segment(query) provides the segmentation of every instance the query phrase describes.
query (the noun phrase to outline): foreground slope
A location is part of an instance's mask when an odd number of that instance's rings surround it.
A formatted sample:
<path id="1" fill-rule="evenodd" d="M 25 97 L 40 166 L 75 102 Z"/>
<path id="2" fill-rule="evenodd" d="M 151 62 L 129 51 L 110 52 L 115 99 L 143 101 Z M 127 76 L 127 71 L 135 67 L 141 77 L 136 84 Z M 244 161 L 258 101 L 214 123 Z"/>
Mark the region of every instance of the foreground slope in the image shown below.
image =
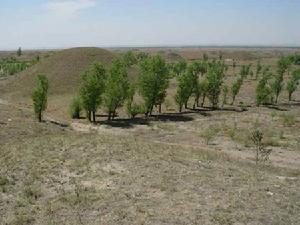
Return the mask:
<path id="1" fill-rule="evenodd" d="M 201 147 L 189 148 L 164 144 L 159 144 L 136 138 L 130 135 L 114 135 L 104 132 L 97 134 L 72 134 L 56 135 L 25 139 L 16 143 L 8 143 L 2 146 L 0 162 L 4 171 L 1 175 L 0 216 L 5 224 L 33 224 L 37 225 L 48 224 L 154 224 L 205 224 L 209 225 L 244 224 L 298 224 L 300 208 L 299 203 L 300 194 L 299 172 L 291 170 L 268 167 L 256 168 L 254 164 L 234 160 L 221 153 L 203 150 Z"/>

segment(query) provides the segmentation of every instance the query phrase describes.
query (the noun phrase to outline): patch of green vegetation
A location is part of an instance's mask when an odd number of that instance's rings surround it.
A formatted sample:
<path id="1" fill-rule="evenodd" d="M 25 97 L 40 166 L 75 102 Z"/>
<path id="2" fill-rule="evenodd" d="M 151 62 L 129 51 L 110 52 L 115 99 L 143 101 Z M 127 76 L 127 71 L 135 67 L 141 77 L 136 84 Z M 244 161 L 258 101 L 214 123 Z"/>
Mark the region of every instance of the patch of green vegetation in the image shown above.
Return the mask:
<path id="1" fill-rule="evenodd" d="M 211 142 L 221 130 L 220 129 L 219 127 L 215 126 L 210 126 L 204 130 L 200 135 L 205 141 L 205 142 L 208 146 Z"/>
<path id="2" fill-rule="evenodd" d="M 0 77 L 2 76 L 6 76 L 13 75 L 26 69 L 37 62 L 35 58 L 32 62 L 22 61 L 18 61 L 15 57 L 11 57 L 9 58 L 4 58 L 0 60 Z"/>
<path id="3" fill-rule="evenodd" d="M 294 125 L 295 125 L 296 121 L 296 119 L 295 115 L 286 113 L 284 113 L 280 115 L 282 122 L 284 126 L 290 127 Z"/>

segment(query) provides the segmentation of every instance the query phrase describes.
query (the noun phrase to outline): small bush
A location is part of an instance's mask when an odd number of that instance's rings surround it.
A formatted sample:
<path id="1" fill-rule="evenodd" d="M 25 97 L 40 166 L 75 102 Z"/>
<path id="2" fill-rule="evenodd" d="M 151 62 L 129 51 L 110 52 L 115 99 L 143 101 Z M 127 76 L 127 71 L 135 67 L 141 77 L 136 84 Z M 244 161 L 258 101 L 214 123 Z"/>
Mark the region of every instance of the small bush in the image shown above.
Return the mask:
<path id="1" fill-rule="evenodd" d="M 251 134 L 251 139 L 253 142 L 255 146 L 255 160 L 257 165 L 260 161 L 265 162 L 269 160 L 270 152 L 271 154 L 271 149 L 268 149 L 265 147 L 266 143 L 264 145 L 263 141 L 264 135 L 262 131 L 258 129 L 255 129 Z"/>
<path id="2" fill-rule="evenodd" d="M 23 192 L 26 198 L 30 200 L 36 200 L 43 195 L 42 194 L 40 187 L 37 185 L 28 185 L 24 188 Z"/>
<path id="3" fill-rule="evenodd" d="M 285 125 L 283 126 L 287 126 L 289 127 L 295 125 L 296 121 L 295 116 L 290 114 L 282 114 L 281 116 L 283 124 Z"/>
<path id="4" fill-rule="evenodd" d="M 239 106 L 242 112 L 243 111 L 247 111 L 248 110 L 247 107 L 244 102 L 240 102 L 239 105 Z"/>
<path id="5" fill-rule="evenodd" d="M 144 112 L 144 110 L 142 106 L 135 103 L 133 103 L 130 108 L 128 112 L 128 114 L 132 117 L 130 118 L 134 118 L 139 114 L 143 114 Z"/>
<path id="6" fill-rule="evenodd" d="M 71 104 L 69 109 L 69 113 L 72 119 L 78 119 L 80 118 L 80 114 L 82 110 L 81 103 L 79 98 L 74 98 Z"/>
<path id="7" fill-rule="evenodd" d="M 219 133 L 220 129 L 214 126 L 211 126 L 206 129 L 205 130 L 201 135 L 201 136 L 205 141 L 206 144 L 209 145 L 211 141 L 215 138 L 215 136 Z"/>

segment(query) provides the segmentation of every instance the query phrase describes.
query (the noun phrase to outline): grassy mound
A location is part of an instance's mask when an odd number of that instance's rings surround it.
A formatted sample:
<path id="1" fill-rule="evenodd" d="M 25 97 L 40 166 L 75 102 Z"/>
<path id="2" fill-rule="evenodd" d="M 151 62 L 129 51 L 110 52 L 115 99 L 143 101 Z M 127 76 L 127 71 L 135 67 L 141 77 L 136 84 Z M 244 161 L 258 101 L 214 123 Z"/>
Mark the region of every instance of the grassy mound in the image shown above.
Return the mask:
<path id="1" fill-rule="evenodd" d="M 16 97 L 29 97 L 35 84 L 35 77 L 37 73 L 44 73 L 48 77 L 50 85 L 50 95 L 74 94 L 77 90 L 80 82 L 80 73 L 90 64 L 95 61 L 101 61 L 105 66 L 109 66 L 115 56 L 114 54 L 106 50 L 98 48 L 74 48 L 70 49 L 59 51 L 41 61 L 41 62 L 25 71 L 22 72 L 16 76 L 9 79 L 4 83 L 6 83 L 3 88 L 1 88 L 4 94 L 9 94 Z"/>

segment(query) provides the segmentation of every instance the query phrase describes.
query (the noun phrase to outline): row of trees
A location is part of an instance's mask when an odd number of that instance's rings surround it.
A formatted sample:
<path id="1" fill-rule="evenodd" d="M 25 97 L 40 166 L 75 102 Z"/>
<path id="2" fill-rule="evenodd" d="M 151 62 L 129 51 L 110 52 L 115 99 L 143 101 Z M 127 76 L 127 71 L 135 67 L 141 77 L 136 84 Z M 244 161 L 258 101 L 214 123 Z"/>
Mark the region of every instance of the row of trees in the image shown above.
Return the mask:
<path id="1" fill-rule="evenodd" d="M 139 69 L 140 73 L 138 81 L 133 84 L 129 84 L 128 71 L 128 67 L 133 66 L 133 61 L 123 60 L 129 58 L 128 55 L 122 59 L 118 59 L 113 62 L 110 70 L 106 70 L 102 64 L 98 63 L 93 63 L 82 75 L 82 82 L 79 93 L 79 97 L 75 99 L 71 105 L 71 114 L 73 118 L 79 117 L 81 108 L 86 111 L 88 119 L 94 123 L 96 120 L 96 111 L 101 105 L 105 108 L 108 114 L 108 120 L 114 119 L 117 113 L 116 112 L 119 107 L 123 106 L 126 100 L 126 106 L 128 113 L 133 117 L 139 113 L 143 113 L 147 116 L 152 114 L 153 108 L 158 106 L 160 108 L 166 96 L 166 91 L 169 84 L 169 71 L 166 62 L 159 56 L 146 57 L 139 61 Z M 134 97 L 138 91 L 144 101 L 144 105 L 139 105 L 134 101 Z"/>
<path id="2" fill-rule="evenodd" d="M 13 57 L 4 58 L 0 60 L 0 76 L 4 76 L 13 75 L 26 69 L 32 65 L 37 63 L 39 60 L 39 56 L 36 56 L 35 58 L 30 61 L 20 61 Z"/>
<path id="3" fill-rule="evenodd" d="M 277 104 L 279 96 L 284 89 L 286 89 L 289 97 L 289 101 L 293 100 L 292 99 L 292 95 L 296 90 L 299 84 L 300 76 L 300 68 L 294 68 L 290 74 L 290 71 L 294 65 L 300 65 L 297 56 L 286 56 L 288 57 L 283 57 L 278 61 L 277 66 L 277 70 L 275 73 L 271 71 L 270 67 L 264 67 L 263 70 L 262 75 L 258 83 L 256 90 L 256 99 L 257 105 L 266 104 Z M 288 80 L 285 85 L 285 74 Z"/>
<path id="4" fill-rule="evenodd" d="M 144 53 L 135 54 L 129 51 L 120 58 L 115 60 L 109 70 L 105 68 L 103 64 L 96 62 L 89 66 L 87 70 L 82 73 L 81 77 L 82 81 L 78 95 L 73 101 L 70 108 L 70 113 L 73 118 L 79 118 L 82 110 L 86 112 L 88 120 L 96 123 L 96 113 L 99 107 L 105 108 L 108 114 L 108 120 L 112 120 L 116 117 L 118 108 L 125 106 L 127 112 L 132 118 L 139 114 L 152 115 L 154 108 L 161 112 L 161 107 L 165 100 L 167 94 L 167 90 L 171 78 L 176 78 L 177 82 L 177 88 L 174 98 L 180 112 L 184 108 L 188 108 L 188 104 L 193 100 L 193 108 L 204 106 L 206 99 L 210 102 L 210 106 L 214 109 L 219 108 L 221 99 L 221 108 L 227 103 L 228 94 L 230 93 L 232 98 L 231 104 L 234 104 L 235 99 L 248 75 L 254 79 L 259 79 L 256 90 L 256 99 L 257 105 L 275 103 L 277 103 L 279 95 L 284 88 L 284 74 L 289 77 L 286 87 L 289 93 L 289 100 L 296 89 L 300 78 L 300 69 L 295 69 L 290 73 L 293 65 L 298 65 L 298 57 L 293 56 L 283 57 L 278 61 L 276 75 L 272 73 L 269 67 L 261 65 L 259 61 L 254 70 L 251 64 L 241 66 L 238 74 L 230 86 L 225 85 L 226 73 L 229 67 L 222 59 L 209 60 L 206 54 L 203 56 L 203 60 L 189 64 L 183 60 L 173 64 L 168 63 L 160 56 L 150 56 Z M 38 76 L 39 84 L 33 95 L 34 105 L 39 119 L 47 101 L 41 99 L 46 97 L 48 87 L 43 76 Z M 138 79 L 134 82 L 129 82 L 128 73 L 128 68 L 133 66 L 137 67 L 139 71 Z M 137 101 L 137 96 L 141 97 L 143 101 Z M 235 71 L 236 61 L 232 66 Z"/>

